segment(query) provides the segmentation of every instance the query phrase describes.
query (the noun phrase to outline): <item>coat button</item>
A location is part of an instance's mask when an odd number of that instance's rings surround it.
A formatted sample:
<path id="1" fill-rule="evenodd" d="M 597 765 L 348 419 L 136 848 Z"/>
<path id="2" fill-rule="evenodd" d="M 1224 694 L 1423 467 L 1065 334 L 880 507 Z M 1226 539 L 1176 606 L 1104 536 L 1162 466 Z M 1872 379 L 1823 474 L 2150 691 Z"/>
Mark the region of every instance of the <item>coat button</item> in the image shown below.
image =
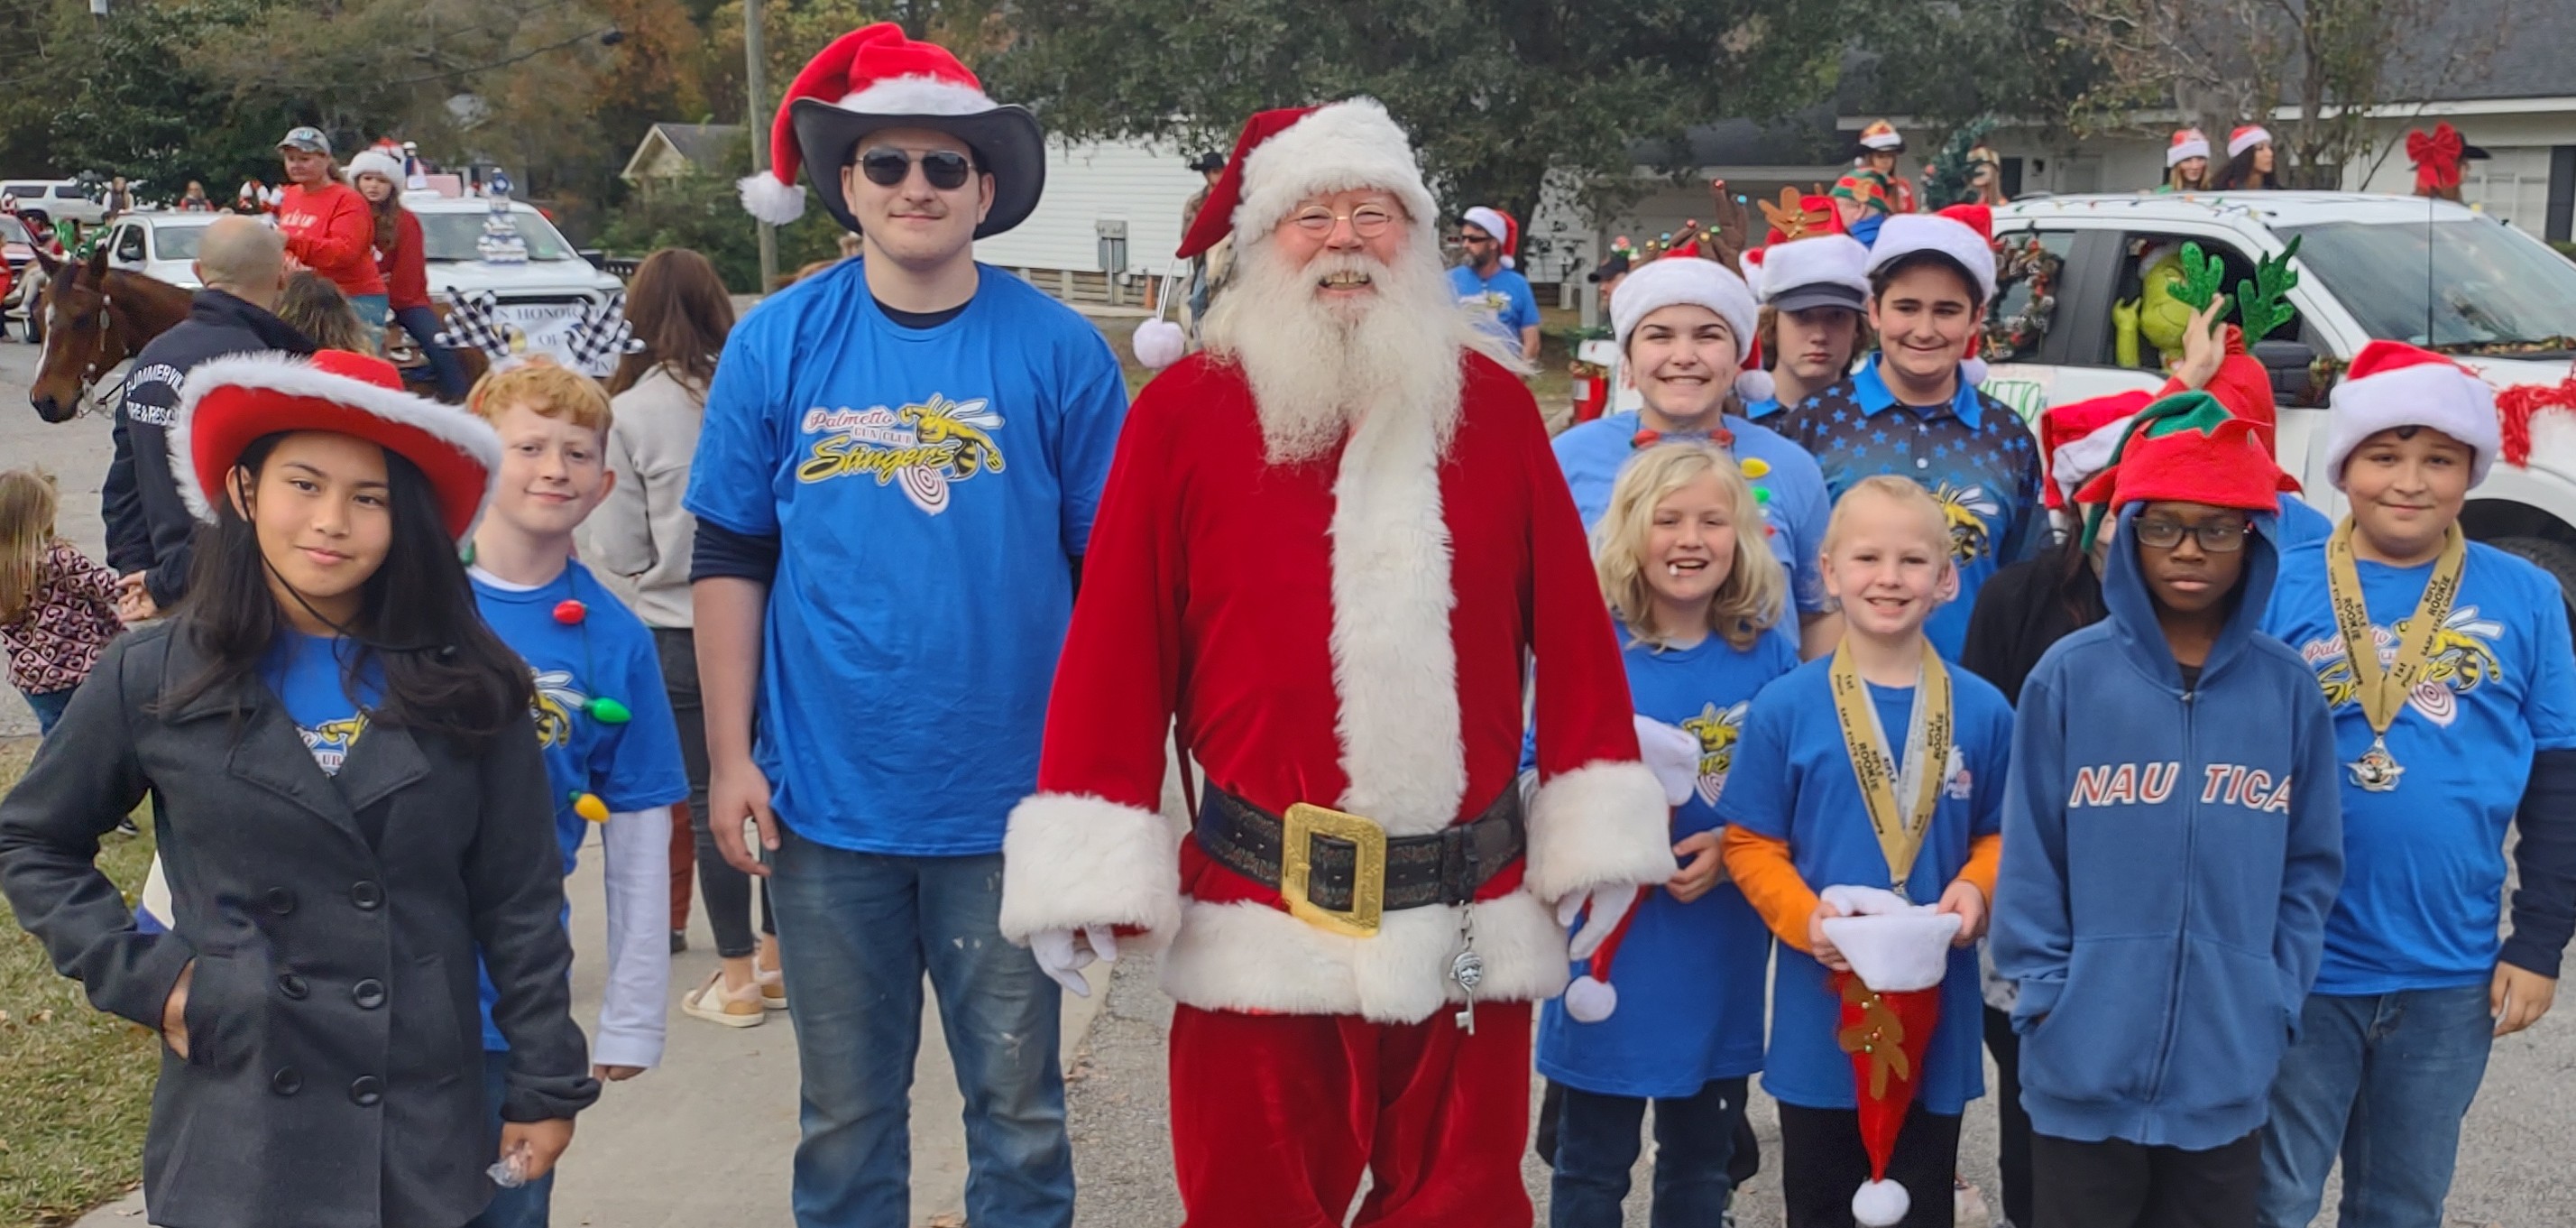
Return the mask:
<path id="1" fill-rule="evenodd" d="M 350 889 L 350 898 L 356 907 L 365 911 L 374 911 L 383 904 L 383 892 L 381 886 L 375 882 L 362 880 L 354 884 Z"/>
<path id="2" fill-rule="evenodd" d="M 271 1081 L 272 1091 L 277 1095 L 289 1097 L 296 1095 L 302 1088 L 302 1080 L 300 1074 L 291 1067 L 278 1069 L 273 1075 Z"/>
<path id="3" fill-rule="evenodd" d="M 382 1081 L 372 1075 L 359 1077 L 350 1086 L 349 1093 L 351 1101 L 360 1107 L 375 1107 L 382 1099 Z"/>
<path id="4" fill-rule="evenodd" d="M 278 977 L 278 987 L 285 996 L 294 1000 L 303 1000 L 308 996 L 309 988 L 307 981 L 298 974 L 288 973 Z"/>
<path id="5" fill-rule="evenodd" d="M 351 992 L 354 1003 L 362 1009 L 373 1010 L 382 1006 L 386 999 L 386 989 L 380 981 L 371 978 L 359 981 L 352 988 Z"/>
<path id="6" fill-rule="evenodd" d="M 264 895 L 264 902 L 268 910 L 279 917 L 291 914 L 297 904 L 293 891 L 283 887 L 276 887 L 268 890 Z"/>

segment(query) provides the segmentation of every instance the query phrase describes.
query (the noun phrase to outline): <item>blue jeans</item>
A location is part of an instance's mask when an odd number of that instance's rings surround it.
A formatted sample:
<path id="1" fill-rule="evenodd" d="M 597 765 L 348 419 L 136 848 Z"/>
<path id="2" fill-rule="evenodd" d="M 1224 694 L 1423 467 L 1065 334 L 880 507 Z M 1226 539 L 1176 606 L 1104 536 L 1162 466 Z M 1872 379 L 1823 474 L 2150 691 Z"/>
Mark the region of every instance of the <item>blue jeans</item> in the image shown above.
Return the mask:
<path id="1" fill-rule="evenodd" d="M 2339 1153 L 2344 1167 L 2339 1228 L 2438 1228 L 2454 1171 L 2460 1124 L 2483 1079 L 2493 1039 L 2488 984 L 2367 996 L 2311 995 L 2303 1008 L 2300 1040 L 2285 1054 L 2271 1096 L 2271 1117 L 2264 1132 L 2261 1224 L 2266 1228 L 2307 1228 L 2319 1208 L 2329 1173 Z"/>
<path id="2" fill-rule="evenodd" d="M 925 971 L 939 1002 L 944 1034 L 961 1093 L 970 1173 L 964 1196 L 967 1222 L 997 1228 L 1070 1228 L 1075 1197 L 1059 1052 L 1061 992 L 1027 953 L 998 933 L 1002 857 L 907 857 L 857 853 L 810 842 L 783 828 L 769 886 L 800 1055 L 802 1136 L 794 1158 L 792 1205 L 798 1228 L 905 1228 L 909 1223 L 909 1100 L 918 1047 Z"/>
<path id="3" fill-rule="evenodd" d="M 57 691 L 37 693 L 21 692 L 22 696 L 37 718 L 40 736 L 49 733 L 62 716 L 76 687 Z"/>
<path id="4" fill-rule="evenodd" d="M 491 1203 L 464 1228 L 548 1228 L 553 1172 L 516 1189 L 498 1189 Z M 507 1077 L 510 1055 L 505 1051 L 486 1051 L 484 1055 L 484 1091 L 490 1146 L 488 1154 L 497 1159 L 502 1122 L 500 1109 L 507 1093 Z"/>
<path id="5" fill-rule="evenodd" d="M 1746 1113 L 1747 1078 L 1714 1079 L 1688 1098 L 1653 1101 L 1656 1147 L 1650 1224 L 1655 1228 L 1713 1228 L 1721 1222 L 1734 1188 L 1728 1173 L 1736 1127 Z M 1565 1085 L 1558 1123 L 1549 1228 L 1618 1228 L 1640 1145 L 1640 1122 L 1648 1101 L 1639 1098 L 1594 1094 Z"/>
<path id="6" fill-rule="evenodd" d="M 393 312 L 393 318 L 413 339 L 430 365 L 443 398 L 461 402 L 469 390 L 462 365 L 453 351 L 435 340 L 440 328 L 435 312 L 430 307 L 412 306 Z M 705 808 L 702 800 L 696 804 L 698 809 Z"/>

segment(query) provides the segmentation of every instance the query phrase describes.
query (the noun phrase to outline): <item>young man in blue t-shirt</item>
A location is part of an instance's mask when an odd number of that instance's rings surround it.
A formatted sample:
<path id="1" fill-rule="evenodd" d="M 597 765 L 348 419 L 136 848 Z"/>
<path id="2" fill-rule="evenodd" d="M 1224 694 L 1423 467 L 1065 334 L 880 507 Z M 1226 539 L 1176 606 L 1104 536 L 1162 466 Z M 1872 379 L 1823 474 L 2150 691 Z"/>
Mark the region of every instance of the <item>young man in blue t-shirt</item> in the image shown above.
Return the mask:
<path id="1" fill-rule="evenodd" d="M 1871 253 L 1869 323 L 1879 342 L 1879 355 L 1853 375 L 1761 422 L 1812 453 L 1835 499 L 1867 476 L 1901 474 L 1931 492 L 1949 520 L 1959 584 L 1956 596 L 1933 615 L 1925 631 L 1944 660 L 1957 660 L 1979 586 L 1999 568 L 2035 554 L 2048 540 L 2038 448 L 2027 426 L 2009 406 L 1981 392 L 1966 372 L 1965 358 L 1996 284 L 1994 260 L 1977 207 L 1961 207 L 1968 216 L 1904 214 L 1887 220 Z"/>
<path id="2" fill-rule="evenodd" d="M 469 545 L 469 574 L 482 618 L 534 673 L 536 729 L 547 771 L 563 871 L 568 877 L 591 830 L 598 828 L 604 858 L 608 973 L 592 1049 L 594 1075 L 605 1082 L 626 1080 L 657 1064 L 663 1048 L 670 958 L 666 929 L 671 807 L 689 796 L 678 736 L 650 631 L 573 557 L 575 529 L 606 496 L 615 481 L 604 460 L 610 410 L 607 392 L 587 376 L 541 359 L 482 378 L 467 405 L 492 425 L 504 444 L 490 507 Z M 501 1191 L 467 1228 L 544 1228 L 548 1221 L 552 1176 Z M 491 1015 L 497 994 L 487 975 L 481 988 L 488 1110 L 496 1136 L 510 1052 Z"/>
<path id="3" fill-rule="evenodd" d="M 2306 1228 L 2340 1154 L 2345 1224 L 2361 1228 L 2442 1223 L 2463 1118 L 2481 1083 L 2493 1039 L 2525 1029 L 2552 1006 L 2563 947 L 2576 931 L 2576 662 L 2561 585 L 2530 562 L 2463 538 L 2458 521 L 2467 496 L 2502 446 L 2493 390 L 2445 357 L 2383 340 L 2365 345 L 2332 395 L 2327 469 L 2351 506 L 2332 536 L 2286 556 L 2264 626 L 2310 664 L 2334 720 L 2347 864 L 2313 993 L 2288 1006 L 2296 1035 L 2271 1094 L 2261 1222 L 2269 1228 Z M 2508 826 L 2519 828 L 2511 937 L 2498 941 Z"/>
<path id="4" fill-rule="evenodd" d="M 1518 238 L 1516 221 L 1494 208 L 1479 206 L 1465 211 L 1459 228 L 1466 261 L 1450 270 L 1451 282 L 1461 304 L 1475 318 L 1479 328 L 1501 340 L 1507 353 L 1533 362 L 1539 353 L 1541 316 L 1527 279 L 1513 267 L 1512 253 Z"/>
<path id="5" fill-rule="evenodd" d="M 972 241 L 1016 226 L 1035 206 L 1044 174 L 1043 136 L 1025 110 L 995 105 L 949 53 L 880 25 L 853 34 L 809 65 L 813 97 L 781 108 L 777 166 L 750 195 L 758 207 L 797 200 L 800 161 L 836 221 L 862 235 L 862 254 L 763 301 L 731 332 L 710 391 L 685 506 L 699 519 L 692 581 L 709 756 L 711 829 L 729 861 L 769 881 L 801 1061 L 802 1107 L 793 1201 L 801 1225 L 900 1224 L 908 1217 L 908 1103 L 926 975 L 938 1000 L 965 1102 L 969 1221 L 1066 1228 L 1075 1208 L 1058 1054 L 1061 993 L 1030 954 L 1000 934 L 1001 843 L 1011 806 L 1035 790 L 1042 722 L 1089 532 L 1127 405 L 1121 370 L 1098 329 L 1016 277 L 974 262 Z M 744 848 L 745 822 L 757 823 L 763 860 Z"/>

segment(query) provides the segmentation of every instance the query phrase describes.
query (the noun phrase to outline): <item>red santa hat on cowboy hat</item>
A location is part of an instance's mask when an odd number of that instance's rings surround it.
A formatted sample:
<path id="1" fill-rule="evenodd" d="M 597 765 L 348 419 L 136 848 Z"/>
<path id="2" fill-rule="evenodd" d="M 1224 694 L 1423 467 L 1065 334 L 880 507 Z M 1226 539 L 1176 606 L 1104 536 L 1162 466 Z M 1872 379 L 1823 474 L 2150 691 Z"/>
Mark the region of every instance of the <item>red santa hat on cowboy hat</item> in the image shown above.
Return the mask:
<path id="1" fill-rule="evenodd" d="M 285 432 L 316 431 L 347 435 L 373 442 L 411 462 L 427 478 L 449 535 L 461 545 L 469 539 L 497 476 L 502 444 L 492 428 L 471 412 L 404 392 L 398 369 L 382 358 L 326 349 L 308 359 L 273 353 L 216 358 L 193 368 L 167 437 L 172 469 L 185 504 L 200 520 L 215 520 L 214 499 L 246 447 L 262 437 Z"/>
<path id="2" fill-rule="evenodd" d="M 2194 158 L 2207 159 L 2211 154 L 2211 146 L 2206 134 L 2199 129 L 2186 127 L 2175 131 L 2172 135 L 2164 163 L 2169 170 L 2182 162 Z"/>
<path id="3" fill-rule="evenodd" d="M 2259 145 L 2272 142 L 2273 136 L 2267 129 L 2258 124 L 2247 124 L 2235 128 L 2231 133 L 2227 147 L 2228 157 L 2234 158 Z"/>
<path id="4" fill-rule="evenodd" d="M 1365 188 L 1389 191 L 1402 204 L 1420 241 L 1433 241 L 1437 210 L 1407 136 L 1377 101 L 1363 97 L 1319 106 L 1262 111 L 1249 118 L 1221 175 L 1212 188 L 1176 254 L 1183 260 L 1203 253 L 1231 235 L 1265 236 L 1311 195 Z"/>
<path id="5" fill-rule="evenodd" d="M 848 231 L 860 229 L 844 201 L 841 172 L 866 134 L 893 128 L 925 128 L 953 135 L 972 149 L 980 171 L 994 175 L 994 201 L 974 234 L 978 239 L 1007 231 L 1027 218 L 1042 194 L 1046 167 L 1043 136 L 1036 119 L 1023 107 L 999 105 L 985 93 L 978 78 L 942 46 L 908 39 L 894 23 L 877 23 L 846 34 L 825 47 L 797 74 L 773 120 L 770 146 L 772 168 L 737 181 L 744 208 L 762 221 L 785 225 L 803 214 L 803 189 L 796 183 L 800 167 L 808 169 L 826 210 Z"/>
<path id="6" fill-rule="evenodd" d="M 1997 292 L 1997 261 L 1992 239 L 1991 208 L 1981 204 L 1953 205 L 1931 214 L 1896 214 L 1885 219 L 1872 245 L 1866 272 L 1871 277 L 1902 259 L 1921 253 L 1942 257 L 1970 279 L 1980 305 L 1991 302 Z M 1981 335 L 1972 333 L 1961 369 L 1961 379 L 1971 386 L 1982 384 L 1988 373 L 1987 364 L 1977 356 Z"/>
<path id="7" fill-rule="evenodd" d="M 1610 306 L 1616 343 L 1623 353 L 1636 327 L 1650 314 L 1665 307 L 1688 304 L 1703 307 L 1722 319 L 1737 345 L 1741 367 L 1734 384 L 1735 393 L 1746 402 L 1769 400 L 1775 392 L 1771 376 L 1760 367 L 1756 301 L 1744 280 L 1718 262 L 1691 254 L 1678 253 L 1649 262 L 1629 274 L 1614 290 Z"/>
<path id="8" fill-rule="evenodd" d="M 1519 228 L 1516 219 L 1494 207 L 1481 205 L 1470 207 L 1461 216 L 1462 223 L 1477 226 L 1499 242 L 1502 251 L 1501 262 L 1504 268 L 1516 267 L 1515 254 L 1518 246 Z"/>
<path id="9" fill-rule="evenodd" d="M 2374 340 L 2364 345 L 2330 395 L 2327 468 L 2338 490 L 2343 487 L 2343 470 L 2350 455 L 2364 440 L 2381 431 L 2408 426 L 2433 428 L 2473 449 L 2471 483 L 2482 482 L 2503 446 L 2494 388 L 2447 357 L 2401 342 Z"/>
<path id="10" fill-rule="evenodd" d="M 1950 947 L 1962 923 L 1959 916 L 1912 904 L 1891 892 L 1874 888 L 1840 885 L 1826 888 L 1821 897 L 1845 914 L 1822 922 L 1827 937 L 1848 961 L 1851 971 L 1832 975 L 1841 1005 L 1837 1041 L 1853 1062 L 1859 1125 L 1872 1176 L 1856 1190 L 1852 1206 L 1855 1221 L 1866 1228 L 1889 1228 L 1903 1221 L 1910 1207 L 1910 1192 L 1885 1174 L 1910 1106 L 1930 1037 L 1940 1021 L 1940 988 L 1947 974 Z"/>

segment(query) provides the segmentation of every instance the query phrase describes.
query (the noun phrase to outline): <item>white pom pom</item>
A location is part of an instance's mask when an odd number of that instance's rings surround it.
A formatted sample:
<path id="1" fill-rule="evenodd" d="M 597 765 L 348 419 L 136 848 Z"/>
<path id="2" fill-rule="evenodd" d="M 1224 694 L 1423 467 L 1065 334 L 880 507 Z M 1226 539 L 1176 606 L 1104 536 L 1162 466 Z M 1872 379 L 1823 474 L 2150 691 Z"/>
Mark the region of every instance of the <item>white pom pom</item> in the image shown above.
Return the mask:
<path id="1" fill-rule="evenodd" d="M 805 190 L 801 185 L 783 182 L 770 172 L 764 171 L 736 181 L 741 202 L 746 211 L 759 220 L 775 225 L 787 225 L 803 215 Z"/>
<path id="2" fill-rule="evenodd" d="M 1180 325 L 1170 320 L 1152 319 L 1139 325 L 1132 337 L 1131 346 L 1138 361 L 1149 368 L 1159 371 L 1179 361 L 1187 351 L 1187 337 Z"/>
<path id="3" fill-rule="evenodd" d="M 1988 379 L 1991 370 L 1989 364 L 1981 358 L 1970 356 L 1963 361 L 1959 369 L 1960 378 L 1968 387 L 1981 387 Z"/>
<path id="4" fill-rule="evenodd" d="M 1586 975 L 1575 980 L 1565 992 L 1563 999 L 1567 1013 L 1579 1023 L 1596 1023 L 1606 1019 L 1614 1013 L 1617 1005 L 1617 994 L 1614 986 Z"/>
<path id="5" fill-rule="evenodd" d="M 1747 405 L 1773 399 L 1777 393 L 1774 379 L 1769 373 L 1758 368 L 1748 368 L 1740 372 L 1733 386 L 1737 397 Z"/>
<path id="6" fill-rule="evenodd" d="M 1910 1209 L 1910 1197 L 1905 1187 L 1894 1181 L 1878 1180 L 1865 1183 L 1856 1191 L 1852 1204 L 1854 1219 L 1863 1228 L 1892 1228 L 1902 1222 Z"/>

